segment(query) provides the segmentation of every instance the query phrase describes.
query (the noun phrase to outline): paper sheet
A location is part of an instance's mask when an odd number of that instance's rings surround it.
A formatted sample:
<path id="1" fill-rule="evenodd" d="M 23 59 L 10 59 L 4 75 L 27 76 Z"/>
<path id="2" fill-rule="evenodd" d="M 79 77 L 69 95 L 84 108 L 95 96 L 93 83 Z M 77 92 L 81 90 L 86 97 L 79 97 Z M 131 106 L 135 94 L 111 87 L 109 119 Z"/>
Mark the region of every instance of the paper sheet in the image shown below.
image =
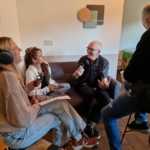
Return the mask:
<path id="1" fill-rule="evenodd" d="M 41 106 L 54 101 L 56 100 L 60 100 L 63 99 L 61 100 L 66 99 L 72 99 L 67 95 L 62 95 L 55 97 L 41 102 L 38 104 Z"/>

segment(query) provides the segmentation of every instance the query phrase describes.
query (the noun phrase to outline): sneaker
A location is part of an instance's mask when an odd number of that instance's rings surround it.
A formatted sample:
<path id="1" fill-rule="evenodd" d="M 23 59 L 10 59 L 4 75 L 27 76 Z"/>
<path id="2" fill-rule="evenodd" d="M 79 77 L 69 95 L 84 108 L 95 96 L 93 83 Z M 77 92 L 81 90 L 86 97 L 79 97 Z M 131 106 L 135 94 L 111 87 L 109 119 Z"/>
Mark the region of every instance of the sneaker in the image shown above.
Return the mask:
<path id="1" fill-rule="evenodd" d="M 128 123 L 128 128 L 131 130 L 136 131 L 147 134 L 148 133 L 150 133 L 150 126 L 148 122 L 144 122 L 140 124 L 138 124 L 134 121 L 132 122 L 129 124 Z"/>
<path id="2" fill-rule="evenodd" d="M 85 133 L 89 136 L 88 137 L 92 138 L 95 137 L 98 139 L 100 139 L 100 135 L 93 123 L 88 123 L 85 129 Z"/>
<path id="3" fill-rule="evenodd" d="M 98 139 L 102 138 L 100 136 L 100 135 L 95 126 L 94 127 L 94 136 Z"/>
<path id="4" fill-rule="evenodd" d="M 72 139 L 72 146 L 73 150 L 79 150 L 83 148 L 83 147 L 90 148 L 95 147 L 93 146 L 97 145 L 97 139 L 95 138 L 90 138 L 82 137 L 78 142 L 74 139 L 73 141 Z"/>

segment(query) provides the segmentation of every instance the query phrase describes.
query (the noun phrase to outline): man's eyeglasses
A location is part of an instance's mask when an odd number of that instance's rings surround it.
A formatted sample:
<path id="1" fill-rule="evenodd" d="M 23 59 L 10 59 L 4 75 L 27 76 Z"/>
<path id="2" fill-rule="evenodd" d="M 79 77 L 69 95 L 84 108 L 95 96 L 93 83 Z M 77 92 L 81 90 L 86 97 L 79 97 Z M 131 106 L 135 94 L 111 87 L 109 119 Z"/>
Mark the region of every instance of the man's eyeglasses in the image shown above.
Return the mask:
<path id="1" fill-rule="evenodd" d="M 99 49 L 94 49 L 89 47 L 85 47 L 87 48 L 87 51 L 92 51 L 93 52 L 98 50 Z"/>

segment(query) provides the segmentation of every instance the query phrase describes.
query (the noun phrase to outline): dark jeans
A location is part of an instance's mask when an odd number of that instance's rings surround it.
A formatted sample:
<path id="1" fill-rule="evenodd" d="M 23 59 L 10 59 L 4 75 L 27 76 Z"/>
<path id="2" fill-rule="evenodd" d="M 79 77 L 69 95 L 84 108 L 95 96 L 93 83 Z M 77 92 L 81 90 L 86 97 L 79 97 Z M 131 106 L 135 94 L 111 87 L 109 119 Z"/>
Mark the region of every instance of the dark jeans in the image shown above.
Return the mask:
<path id="1" fill-rule="evenodd" d="M 109 103 L 111 102 L 111 99 L 108 93 L 104 90 L 97 88 L 98 89 L 93 89 L 91 88 L 87 85 L 82 85 L 75 89 L 77 90 L 76 91 L 83 97 L 83 103 L 82 107 L 84 111 L 86 119 L 91 121 L 97 123 L 100 121 L 101 117 L 101 109 Z M 94 105 L 94 100 L 93 102 L 94 97 L 96 99 L 97 103 L 98 104 Z"/>
<path id="2" fill-rule="evenodd" d="M 135 113 L 135 116 L 134 116 L 136 123 L 141 124 L 143 122 L 147 121 L 148 119 L 145 113 Z M 124 84 L 124 86 L 127 92 L 129 89 L 130 89 L 132 84 L 126 81 Z"/>

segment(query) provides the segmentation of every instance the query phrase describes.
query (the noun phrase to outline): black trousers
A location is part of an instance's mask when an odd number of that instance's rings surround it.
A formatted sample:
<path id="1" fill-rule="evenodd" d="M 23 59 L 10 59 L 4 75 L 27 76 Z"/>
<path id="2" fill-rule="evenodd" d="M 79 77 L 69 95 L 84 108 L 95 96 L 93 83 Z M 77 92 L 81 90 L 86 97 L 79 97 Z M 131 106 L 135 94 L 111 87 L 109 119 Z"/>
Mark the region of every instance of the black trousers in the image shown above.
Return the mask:
<path id="1" fill-rule="evenodd" d="M 78 92 L 83 98 L 83 104 L 82 106 L 86 119 L 91 121 L 97 123 L 100 121 L 101 117 L 101 109 L 109 103 L 111 102 L 111 99 L 108 93 L 106 92 L 108 91 L 103 90 L 98 88 L 93 90 L 93 88 L 92 88 L 87 85 L 80 85 L 77 89 L 76 87 L 76 92 Z M 98 104 L 94 105 L 94 100 L 93 102 L 94 97 L 96 99 L 97 103 Z"/>

